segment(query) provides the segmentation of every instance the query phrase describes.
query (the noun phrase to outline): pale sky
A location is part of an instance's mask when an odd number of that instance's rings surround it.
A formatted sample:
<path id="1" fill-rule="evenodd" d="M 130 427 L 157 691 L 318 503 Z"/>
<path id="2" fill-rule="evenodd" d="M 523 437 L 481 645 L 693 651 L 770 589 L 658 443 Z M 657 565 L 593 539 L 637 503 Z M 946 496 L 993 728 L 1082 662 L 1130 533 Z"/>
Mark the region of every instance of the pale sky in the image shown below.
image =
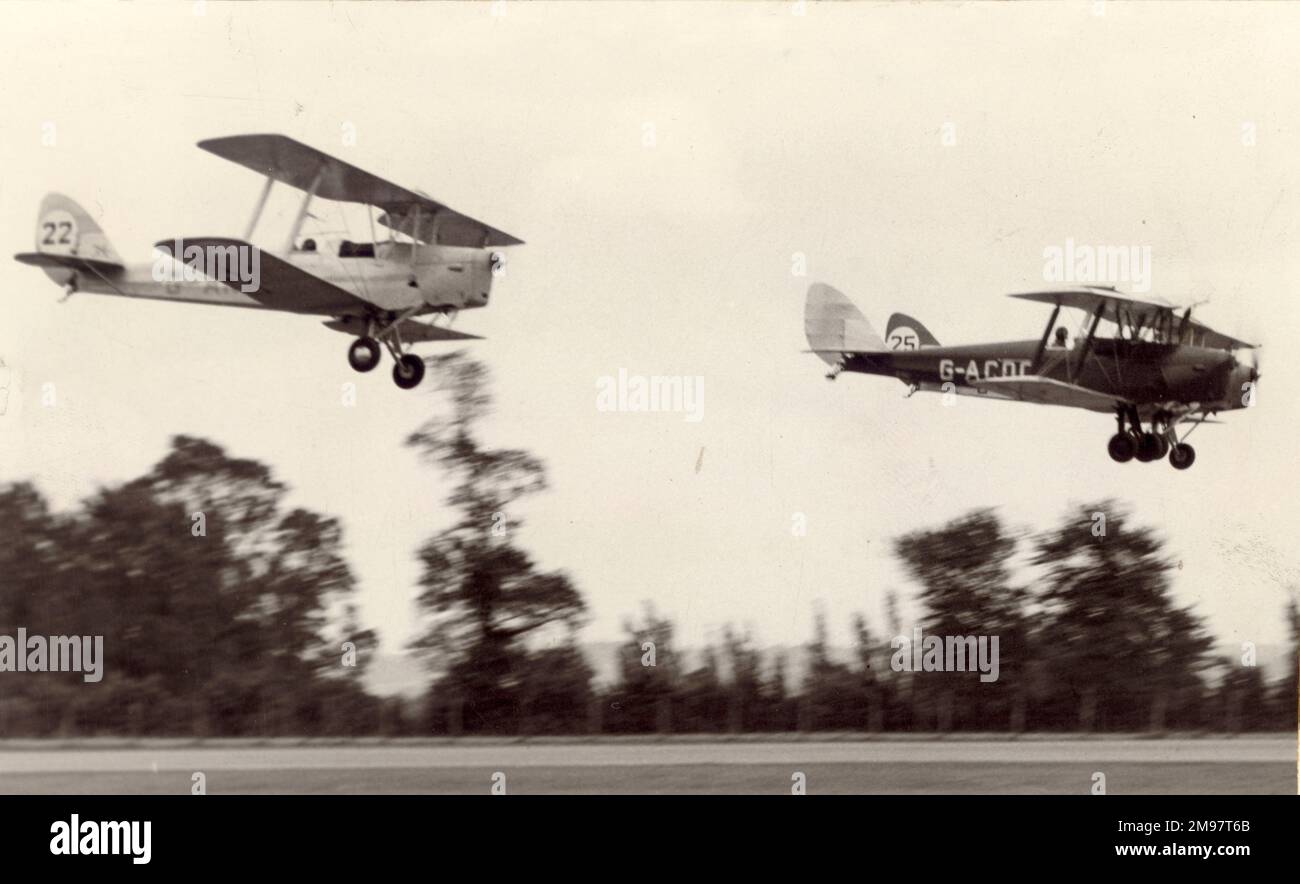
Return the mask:
<path id="1" fill-rule="evenodd" d="M 858 609 L 883 633 L 885 589 L 911 590 L 891 554 L 890 538 L 992 504 L 1016 527 L 1047 527 L 1074 503 L 1114 495 L 1163 532 L 1183 564 L 1175 587 L 1225 641 L 1284 642 L 1285 584 L 1297 582 L 1294 397 L 1287 386 L 1300 364 L 1300 249 L 1296 249 L 1300 7 L 1293 4 L 626 4 L 453 4 L 208 4 L 10 5 L 0 43 L 0 237 L 10 254 L 30 250 L 40 196 L 56 189 L 86 206 L 127 261 L 149 260 L 152 242 L 178 235 L 241 235 L 262 180 L 193 146 L 201 138 L 252 132 L 283 132 L 523 238 L 487 309 L 463 312 L 456 327 L 488 337 L 469 349 L 491 368 L 498 411 L 487 429 L 492 444 L 526 448 L 546 461 L 552 490 L 530 502 L 520 543 L 546 565 L 568 569 L 591 607 L 587 640 L 611 640 L 649 598 L 696 644 L 728 622 L 750 625 L 764 644 L 806 641 L 819 602 L 840 642 Z M 0 356 L 9 368 L 8 410 L 0 420 L 0 478 L 31 478 L 60 506 L 145 471 L 182 432 L 270 464 L 300 504 L 342 518 L 364 617 L 395 652 L 411 634 L 418 544 L 446 522 L 445 486 L 400 443 L 430 411 L 429 391 L 400 392 L 383 369 L 360 377 L 345 364 L 346 339 L 308 317 L 78 295 L 66 303 L 39 270 L 0 260 Z M 1114 465 L 1104 451 L 1113 420 L 1079 410 L 915 396 L 894 380 L 849 375 L 830 385 L 802 337 L 803 291 L 825 281 L 850 295 L 880 331 L 893 310 L 918 316 L 944 344 L 1036 337 L 1049 311 L 1003 295 L 1043 287 L 1043 250 L 1066 242 L 1151 247 L 1154 294 L 1176 302 L 1210 299 L 1197 316 L 1217 330 L 1266 343 L 1259 407 L 1196 431 L 1197 464 L 1184 474 L 1163 463 Z M 704 418 L 597 411 L 597 378 L 618 373 L 703 377 Z M 279 249 L 293 201 L 284 193 L 254 239 Z M 340 385 L 356 381 L 358 405 L 342 406 Z M 56 406 L 41 406 L 42 384 L 55 384 Z M 794 513 L 807 516 L 807 536 L 792 534 Z"/>

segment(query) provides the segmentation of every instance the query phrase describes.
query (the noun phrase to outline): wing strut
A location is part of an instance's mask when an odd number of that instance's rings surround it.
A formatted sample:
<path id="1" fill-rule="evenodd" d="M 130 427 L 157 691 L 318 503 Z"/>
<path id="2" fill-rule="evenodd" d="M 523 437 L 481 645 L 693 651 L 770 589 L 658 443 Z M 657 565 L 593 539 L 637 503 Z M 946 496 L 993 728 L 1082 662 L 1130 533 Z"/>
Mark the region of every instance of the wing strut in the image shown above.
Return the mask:
<path id="1" fill-rule="evenodd" d="M 290 232 L 284 251 L 288 253 L 292 252 L 297 238 L 308 211 L 309 206 L 320 184 L 325 172 L 325 166 L 321 165 L 306 192 Z"/>
<path id="2" fill-rule="evenodd" d="M 1187 330 L 1190 326 L 1190 322 L 1193 306 L 1189 306 L 1184 313 L 1179 325 L 1176 343 L 1181 345 L 1185 339 Z"/>
<path id="3" fill-rule="evenodd" d="M 1040 369 L 1044 352 L 1061 309 L 1060 303 L 1058 301 L 1050 317 L 1033 359 L 1030 374 L 1037 375 Z"/>
<path id="4" fill-rule="evenodd" d="M 1104 303 L 1098 306 L 1093 315 L 1092 321 L 1086 338 L 1080 349 L 1080 353 L 1074 373 L 1078 374 L 1082 372 L 1086 359 L 1090 352 L 1092 347 L 1097 329 L 1104 311 Z"/>
<path id="5" fill-rule="evenodd" d="M 249 222 L 243 238 L 246 241 L 251 241 L 251 237 L 263 211 L 275 180 L 271 177 L 267 175 L 265 183 L 255 207 L 253 215 Z"/>
<path id="6" fill-rule="evenodd" d="M 414 224 L 412 228 L 411 243 L 411 250 L 410 273 L 408 284 L 411 287 L 418 287 L 418 278 L 416 272 L 417 253 L 419 246 L 419 241 L 414 233 L 419 231 L 420 212 L 421 206 L 417 203 L 414 208 Z"/>

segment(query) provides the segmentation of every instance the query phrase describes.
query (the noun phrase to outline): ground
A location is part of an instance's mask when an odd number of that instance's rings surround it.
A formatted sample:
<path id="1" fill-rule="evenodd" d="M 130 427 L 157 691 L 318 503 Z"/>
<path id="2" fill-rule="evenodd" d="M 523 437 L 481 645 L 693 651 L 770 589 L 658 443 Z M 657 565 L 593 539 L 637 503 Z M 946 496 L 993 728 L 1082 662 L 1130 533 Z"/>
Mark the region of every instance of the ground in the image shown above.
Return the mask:
<path id="1" fill-rule="evenodd" d="M 1107 794 L 1295 794 L 1297 790 L 1297 741 L 1294 736 L 1088 739 L 1080 738 L 813 739 L 529 740 L 258 741 L 106 740 L 0 742 L 0 794 L 188 794 L 196 772 L 202 772 L 208 794 L 487 794 L 496 774 L 504 774 L 507 794 L 789 794 L 796 774 L 802 773 L 808 794 L 1090 794 L 1097 774 L 1104 774 Z"/>

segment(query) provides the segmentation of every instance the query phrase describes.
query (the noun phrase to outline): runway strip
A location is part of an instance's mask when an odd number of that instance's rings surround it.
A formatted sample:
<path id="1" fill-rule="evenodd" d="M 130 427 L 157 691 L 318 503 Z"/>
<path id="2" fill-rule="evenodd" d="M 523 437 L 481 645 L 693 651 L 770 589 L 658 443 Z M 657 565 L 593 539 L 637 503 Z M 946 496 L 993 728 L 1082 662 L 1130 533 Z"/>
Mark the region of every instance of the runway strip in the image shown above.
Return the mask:
<path id="1" fill-rule="evenodd" d="M 141 742 L 139 746 L 102 748 L 80 744 L 64 748 L 45 748 L 38 742 L 0 742 L 0 774 L 107 772 L 314 770 L 453 769 L 492 767 L 528 768 L 673 767 L 686 765 L 895 764 L 935 763 L 954 764 L 1219 764 L 1296 763 L 1296 738 L 1266 737 L 1260 738 L 1014 740 L 775 742 L 536 742 L 463 742 L 423 745 L 380 743 L 337 745 L 231 745 L 215 742 L 176 745 L 175 741 Z"/>

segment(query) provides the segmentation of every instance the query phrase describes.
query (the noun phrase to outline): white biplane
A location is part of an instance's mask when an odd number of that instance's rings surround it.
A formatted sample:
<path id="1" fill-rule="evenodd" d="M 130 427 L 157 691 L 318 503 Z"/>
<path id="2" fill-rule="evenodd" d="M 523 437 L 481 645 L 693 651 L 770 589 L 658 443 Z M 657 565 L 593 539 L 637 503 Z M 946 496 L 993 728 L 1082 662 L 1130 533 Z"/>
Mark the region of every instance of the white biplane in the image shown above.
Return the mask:
<path id="1" fill-rule="evenodd" d="M 125 265 L 93 218 L 70 198 L 51 192 L 41 203 L 36 233 L 36 252 L 15 255 L 17 261 L 40 267 L 69 294 L 83 292 L 226 306 L 250 307 L 329 317 L 324 326 L 356 337 L 348 349 L 348 362 L 356 371 L 367 372 L 379 365 L 382 345 L 394 357 L 393 380 L 404 390 L 418 386 L 425 373 L 424 361 L 409 350 L 415 342 L 478 339 L 432 322 L 441 316 L 448 324 L 460 310 L 487 306 L 494 277 L 504 271 L 502 248 L 523 242 L 419 193 L 394 184 L 284 135 L 250 134 L 201 141 L 197 146 L 267 177 L 243 238 L 201 237 L 158 242 L 152 264 Z M 314 199 L 365 205 L 369 221 L 370 242 L 300 235 Z M 274 255 L 249 243 L 275 181 L 289 185 L 304 194 L 281 255 Z M 375 220 L 390 231 L 385 242 L 375 237 Z"/>

